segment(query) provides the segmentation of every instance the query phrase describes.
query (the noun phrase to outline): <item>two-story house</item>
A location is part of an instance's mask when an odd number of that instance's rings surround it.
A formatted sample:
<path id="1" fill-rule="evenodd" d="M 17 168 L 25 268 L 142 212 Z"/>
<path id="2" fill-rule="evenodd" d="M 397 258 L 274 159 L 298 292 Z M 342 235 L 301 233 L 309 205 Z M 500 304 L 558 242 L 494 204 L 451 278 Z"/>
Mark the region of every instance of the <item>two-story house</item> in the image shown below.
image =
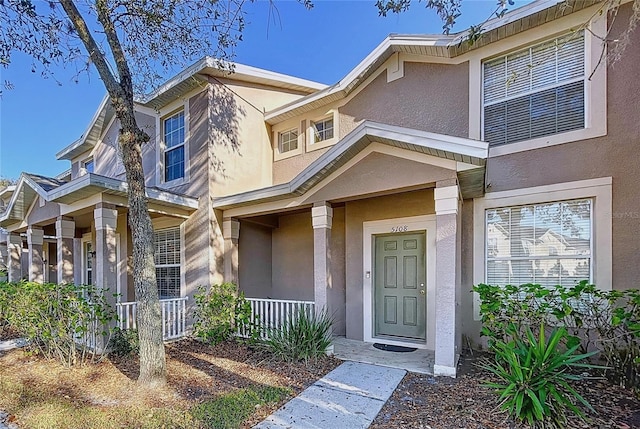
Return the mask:
<path id="1" fill-rule="evenodd" d="M 473 284 L 537 283 L 571 285 L 584 278 L 604 289 L 629 289 L 640 276 L 636 243 L 640 240 L 639 139 L 640 84 L 633 69 L 640 61 L 640 33 L 636 30 L 622 60 L 612 65 L 602 60 L 604 39 L 613 41 L 626 27 L 632 6 L 623 3 L 614 21 L 597 0 L 573 2 L 571 8 L 556 0 L 540 0 L 484 24 L 485 36 L 472 45 L 465 42 L 465 35 L 391 35 L 339 82 L 328 86 L 239 64 L 231 76 L 219 70 L 211 59 L 201 60 L 137 103 L 138 120 L 151 137 L 143 152 L 150 212 L 154 221 L 158 286 L 161 297 L 191 297 L 198 286 L 233 280 L 248 297 L 312 301 L 335 316 L 334 334 L 357 340 L 409 346 L 435 350 L 435 374 L 454 375 L 463 335 L 478 342 L 480 329 L 477 298 L 470 292 Z M 126 184 L 117 148 L 118 124 L 106 99 L 81 138 L 58 153 L 58 158 L 71 161 L 70 177 L 50 178 L 23 173 L 0 223 L 8 232 L 9 279 L 22 277 L 19 254 L 27 248 L 30 280 L 91 283 L 117 290 L 123 302 L 135 300 L 131 276 L 131 236 L 127 224 Z"/>

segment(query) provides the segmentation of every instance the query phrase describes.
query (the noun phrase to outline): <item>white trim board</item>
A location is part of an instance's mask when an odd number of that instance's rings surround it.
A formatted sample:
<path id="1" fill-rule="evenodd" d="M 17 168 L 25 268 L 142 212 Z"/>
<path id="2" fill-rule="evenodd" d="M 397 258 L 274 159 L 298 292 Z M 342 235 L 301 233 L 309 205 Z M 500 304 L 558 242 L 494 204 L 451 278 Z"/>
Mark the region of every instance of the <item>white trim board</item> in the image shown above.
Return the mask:
<path id="1" fill-rule="evenodd" d="M 436 263 L 436 214 L 363 222 L 363 270 L 362 274 L 363 312 L 363 338 L 365 342 L 377 342 L 381 341 L 387 344 L 433 350 L 435 349 L 435 330 Z M 373 265 L 374 258 L 372 240 L 375 235 L 392 233 L 391 228 L 398 225 L 406 225 L 409 232 L 417 231 L 426 233 L 426 297 L 426 341 L 422 343 L 397 341 L 374 337 L 373 332 L 373 278 L 374 274 Z M 367 272 L 371 274 L 367 277 Z"/>

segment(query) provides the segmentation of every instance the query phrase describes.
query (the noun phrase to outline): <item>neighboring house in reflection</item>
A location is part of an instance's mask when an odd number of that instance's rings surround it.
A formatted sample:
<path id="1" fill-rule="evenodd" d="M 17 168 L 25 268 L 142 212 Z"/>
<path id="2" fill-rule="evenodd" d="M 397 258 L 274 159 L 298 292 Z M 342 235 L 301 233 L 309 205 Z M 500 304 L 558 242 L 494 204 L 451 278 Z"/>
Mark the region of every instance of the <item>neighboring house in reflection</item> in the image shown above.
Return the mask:
<path id="1" fill-rule="evenodd" d="M 149 209 L 154 227 L 158 289 L 167 306 L 179 306 L 202 285 L 233 281 L 270 317 L 285 308 L 282 300 L 314 303 L 317 309 L 327 308 L 335 318 L 334 334 L 361 341 L 405 345 L 435 350 L 435 373 L 454 375 L 463 334 L 476 341 L 479 335 L 478 303 L 470 291 L 474 283 L 540 283 L 570 285 L 583 278 L 605 289 L 635 287 L 640 274 L 637 258 L 640 223 L 614 214 L 632 212 L 640 207 L 638 180 L 640 121 L 628 112 L 640 112 L 640 83 L 636 70 L 640 60 L 640 33 L 636 30 L 622 60 L 613 67 L 601 61 L 602 37 L 617 38 L 631 12 L 631 4 L 624 3 L 615 22 L 599 11 L 602 2 L 584 0 L 567 9 L 562 1 L 539 0 L 485 24 L 485 36 L 473 45 L 465 44 L 465 33 L 450 35 L 391 35 L 340 81 L 330 86 L 238 64 L 230 76 L 211 59 L 202 59 L 135 104 L 138 122 L 151 138 L 142 148 Z M 91 283 L 119 292 L 121 309 L 131 309 L 135 298 L 131 274 L 132 238 L 128 223 L 127 185 L 117 146 L 119 126 L 108 100 L 102 102 L 82 138 L 61 149 L 56 158 L 70 162 L 71 172 L 55 178 L 23 173 L 0 221 L 7 230 L 11 279 L 20 279 L 25 269 L 32 281 Z"/>

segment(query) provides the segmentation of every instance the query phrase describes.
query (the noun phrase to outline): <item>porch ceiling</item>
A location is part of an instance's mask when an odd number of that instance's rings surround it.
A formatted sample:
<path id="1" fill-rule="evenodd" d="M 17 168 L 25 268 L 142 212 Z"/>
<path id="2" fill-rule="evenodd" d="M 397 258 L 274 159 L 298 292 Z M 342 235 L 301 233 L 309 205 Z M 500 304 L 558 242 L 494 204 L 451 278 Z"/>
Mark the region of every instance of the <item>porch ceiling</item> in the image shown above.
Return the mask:
<path id="1" fill-rule="evenodd" d="M 377 123 L 369 121 L 365 121 L 301 172 L 293 179 L 287 183 L 234 195 L 214 199 L 213 206 L 220 209 L 228 209 L 296 197 L 304 194 L 356 156 L 372 143 L 378 143 L 465 164 L 467 169 L 465 186 L 484 189 L 484 170 L 488 153 L 488 144 L 484 142 Z M 480 184 L 474 183 L 480 179 Z M 474 174 L 469 173 L 476 170 Z"/>

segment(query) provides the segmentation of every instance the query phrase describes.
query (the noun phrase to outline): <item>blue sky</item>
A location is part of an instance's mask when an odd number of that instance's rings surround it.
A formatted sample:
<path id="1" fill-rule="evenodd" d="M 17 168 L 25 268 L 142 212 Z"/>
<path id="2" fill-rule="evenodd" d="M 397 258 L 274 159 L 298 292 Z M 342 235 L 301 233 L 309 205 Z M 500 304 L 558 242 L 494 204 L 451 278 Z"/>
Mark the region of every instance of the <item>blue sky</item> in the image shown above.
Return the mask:
<path id="1" fill-rule="evenodd" d="M 263 0 L 248 5 L 247 25 L 243 41 L 237 50 L 237 62 L 328 84 L 334 83 L 343 77 L 365 57 L 390 33 L 423 33 L 438 34 L 442 32 L 442 24 L 435 13 L 416 1 L 408 12 L 399 15 L 391 14 L 385 18 L 378 15 L 374 0 L 332 1 L 315 0 L 315 8 L 309 11 L 295 1 L 275 1 L 279 19 L 268 21 L 269 3 Z M 68 161 L 56 161 L 55 153 L 78 138 L 85 130 L 105 93 L 103 85 L 95 73 L 81 75 L 78 83 L 73 82 L 74 68 L 69 66 L 56 72 L 57 82 L 50 79 L 42 79 L 39 74 L 31 72 L 31 59 L 17 55 L 8 69 L 0 68 L 0 82 L 10 81 L 14 89 L 4 91 L 0 103 L 0 177 L 17 178 L 22 171 L 53 176 L 71 167 Z M 497 0 L 463 0 L 463 11 L 455 30 L 464 30 L 471 24 L 483 22 L 496 7 Z M 516 7 L 529 2 L 516 1 Z"/>

